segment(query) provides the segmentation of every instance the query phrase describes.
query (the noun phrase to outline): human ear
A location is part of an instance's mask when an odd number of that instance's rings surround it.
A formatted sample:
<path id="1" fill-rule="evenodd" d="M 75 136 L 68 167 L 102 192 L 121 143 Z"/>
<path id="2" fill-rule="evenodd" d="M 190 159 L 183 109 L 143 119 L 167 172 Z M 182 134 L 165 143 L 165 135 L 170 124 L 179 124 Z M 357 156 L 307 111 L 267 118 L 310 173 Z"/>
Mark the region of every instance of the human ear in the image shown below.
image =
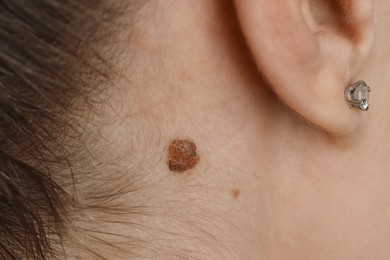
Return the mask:
<path id="1" fill-rule="evenodd" d="M 328 132 L 342 135 L 354 131 L 359 124 L 363 111 L 348 106 L 344 96 L 344 89 L 350 84 L 360 79 L 357 73 L 371 50 L 374 34 L 374 0 L 235 0 L 235 4 L 242 29 L 259 71 L 268 81 L 281 101 L 312 124 L 323 129 Z"/>

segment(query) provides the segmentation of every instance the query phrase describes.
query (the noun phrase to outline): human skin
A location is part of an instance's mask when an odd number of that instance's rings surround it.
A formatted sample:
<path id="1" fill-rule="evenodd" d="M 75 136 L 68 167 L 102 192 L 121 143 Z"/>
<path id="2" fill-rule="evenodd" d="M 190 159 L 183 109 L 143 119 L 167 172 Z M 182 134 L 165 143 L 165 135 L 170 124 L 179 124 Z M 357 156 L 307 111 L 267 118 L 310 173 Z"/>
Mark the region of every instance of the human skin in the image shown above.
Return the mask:
<path id="1" fill-rule="evenodd" d="M 375 35 L 371 51 L 355 74 L 371 86 L 371 106 L 368 112 L 356 111 L 359 120 L 357 128 L 347 134 L 336 134 L 312 125 L 310 121 L 279 100 L 256 65 L 241 28 L 234 5 L 229 1 L 188 1 L 164 0 L 146 4 L 131 34 L 131 40 L 120 42 L 121 48 L 128 48 L 130 55 L 124 55 L 120 72 L 129 78 L 120 80 L 112 95 L 112 106 L 120 107 L 112 117 L 118 119 L 104 131 L 114 148 L 130 155 L 122 161 L 132 167 L 136 164 L 146 186 L 144 194 L 151 198 L 145 204 L 151 212 L 136 220 L 149 231 L 130 228 L 120 232 L 134 234 L 148 245 L 134 249 L 141 256 L 156 259 L 222 259 L 299 260 L 308 259 L 325 260 L 390 259 L 390 160 L 390 119 L 389 108 L 390 90 L 386 84 L 390 79 L 389 46 L 390 7 L 385 0 L 376 0 Z M 191 139 L 196 145 L 200 161 L 194 168 L 180 173 L 170 171 L 167 164 L 168 154 L 167 148 L 172 139 Z M 119 227 L 111 226 L 114 233 Z M 345 102 L 345 109 L 350 109 Z"/>

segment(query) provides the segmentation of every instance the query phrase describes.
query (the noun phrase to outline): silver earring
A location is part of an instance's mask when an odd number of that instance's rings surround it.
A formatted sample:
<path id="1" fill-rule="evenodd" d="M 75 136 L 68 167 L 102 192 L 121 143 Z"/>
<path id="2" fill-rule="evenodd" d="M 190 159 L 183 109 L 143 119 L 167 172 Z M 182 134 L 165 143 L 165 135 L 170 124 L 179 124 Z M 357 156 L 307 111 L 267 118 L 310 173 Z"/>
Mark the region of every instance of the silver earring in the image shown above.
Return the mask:
<path id="1" fill-rule="evenodd" d="M 358 108 L 366 112 L 369 108 L 369 93 L 371 90 L 369 86 L 363 81 L 359 81 L 349 86 L 345 89 L 345 98 L 348 103 L 354 108 Z"/>

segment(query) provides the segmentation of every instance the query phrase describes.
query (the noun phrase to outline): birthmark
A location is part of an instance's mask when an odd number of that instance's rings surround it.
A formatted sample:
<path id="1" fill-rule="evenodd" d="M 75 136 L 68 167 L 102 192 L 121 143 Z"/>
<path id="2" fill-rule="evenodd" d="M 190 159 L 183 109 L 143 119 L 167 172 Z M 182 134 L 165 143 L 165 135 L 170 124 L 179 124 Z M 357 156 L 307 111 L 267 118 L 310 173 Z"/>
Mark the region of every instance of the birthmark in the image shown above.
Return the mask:
<path id="1" fill-rule="evenodd" d="M 188 139 L 175 139 L 169 144 L 168 151 L 168 158 L 167 162 L 168 166 L 171 171 L 180 173 L 194 168 L 200 161 L 200 157 L 197 152 L 197 148 L 194 142 Z"/>

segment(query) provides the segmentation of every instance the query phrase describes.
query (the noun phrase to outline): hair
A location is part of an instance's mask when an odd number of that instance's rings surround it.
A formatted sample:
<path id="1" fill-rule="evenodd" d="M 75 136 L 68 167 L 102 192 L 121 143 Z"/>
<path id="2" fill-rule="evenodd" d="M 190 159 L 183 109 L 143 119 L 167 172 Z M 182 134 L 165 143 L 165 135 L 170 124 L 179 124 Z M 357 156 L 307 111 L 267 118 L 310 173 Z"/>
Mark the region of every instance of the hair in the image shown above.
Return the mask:
<path id="1" fill-rule="evenodd" d="M 93 109 L 96 96 L 110 80 L 110 64 L 108 54 L 102 51 L 107 44 L 107 40 L 114 35 L 118 27 L 113 25 L 126 8 L 112 1 L 94 0 L 83 1 L 77 0 L 0 0 L 0 237 L 0 259 L 46 259 L 61 258 L 61 247 L 66 236 L 72 212 L 80 207 L 76 192 L 72 193 L 72 185 L 76 182 L 72 165 L 77 159 L 78 150 L 72 144 L 79 138 L 83 130 L 82 123 L 87 112 Z"/>

